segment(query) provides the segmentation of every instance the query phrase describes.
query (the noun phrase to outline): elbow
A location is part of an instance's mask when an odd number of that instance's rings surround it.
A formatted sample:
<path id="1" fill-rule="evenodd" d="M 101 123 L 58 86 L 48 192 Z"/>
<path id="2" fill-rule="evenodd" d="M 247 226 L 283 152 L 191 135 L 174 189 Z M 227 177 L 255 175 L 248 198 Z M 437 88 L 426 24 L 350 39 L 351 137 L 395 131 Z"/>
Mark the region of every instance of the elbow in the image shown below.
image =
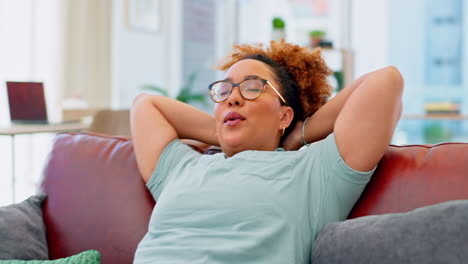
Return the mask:
<path id="1" fill-rule="evenodd" d="M 385 68 L 384 69 L 387 80 L 391 85 L 391 86 L 394 90 L 398 92 L 399 96 L 401 97 L 404 87 L 404 79 L 400 71 L 394 66 L 389 66 Z"/>
<path id="2" fill-rule="evenodd" d="M 149 100 L 148 98 L 152 97 L 151 96 L 151 95 L 143 93 L 139 94 L 134 98 L 134 99 L 132 103 L 132 108 L 133 108 L 145 101 Z"/>
<path id="3" fill-rule="evenodd" d="M 142 93 L 142 94 L 137 95 L 134 99 L 132 103 L 130 114 L 130 117 L 131 123 L 138 115 L 143 114 L 147 111 L 148 111 L 148 106 L 152 105 L 153 106 L 155 105 L 153 100 L 157 100 L 157 95 L 153 95 L 147 94 Z"/>
<path id="4" fill-rule="evenodd" d="M 138 95 L 133 99 L 132 106 L 131 108 L 134 109 L 144 101 L 145 101 L 148 96 L 147 94 L 142 93 Z"/>
<path id="5" fill-rule="evenodd" d="M 138 107 L 143 104 L 150 104 L 155 105 L 155 103 L 158 99 L 160 97 L 164 97 L 160 95 L 154 95 L 142 93 L 135 97 L 132 103 L 132 107 L 130 108 L 134 109 Z"/>
<path id="6" fill-rule="evenodd" d="M 391 85 L 394 96 L 395 94 L 396 116 L 398 120 L 401 117 L 403 109 L 402 98 L 402 96 L 404 88 L 404 79 L 400 71 L 394 66 L 387 66 L 389 67 L 385 68 L 386 72 L 387 80 Z"/>

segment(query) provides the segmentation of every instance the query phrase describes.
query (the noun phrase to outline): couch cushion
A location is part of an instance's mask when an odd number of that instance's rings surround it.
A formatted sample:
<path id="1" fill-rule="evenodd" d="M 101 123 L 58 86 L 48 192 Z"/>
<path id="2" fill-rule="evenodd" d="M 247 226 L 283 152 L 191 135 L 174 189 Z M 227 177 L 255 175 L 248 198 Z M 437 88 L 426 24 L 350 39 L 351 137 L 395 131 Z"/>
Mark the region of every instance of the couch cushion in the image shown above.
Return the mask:
<path id="1" fill-rule="evenodd" d="M 0 264 L 100 264 L 100 255 L 98 251 L 94 250 L 90 250 L 65 258 L 54 260 L 31 260 L 27 261 L 21 260 L 0 260 Z"/>
<path id="2" fill-rule="evenodd" d="M 420 145 L 390 146 L 378 166 L 373 176 L 348 217 L 353 218 L 368 215 L 405 212 L 421 207 L 451 200 L 468 200 L 468 177 L 466 177 L 468 169 L 468 143 L 444 143 L 436 145 Z"/>
<path id="3" fill-rule="evenodd" d="M 43 206 L 44 220 L 48 230 L 47 235 L 49 246 L 49 254 L 51 259 L 64 258 L 92 248 L 97 250 L 101 253 L 102 263 L 132 263 L 135 251 L 138 244 L 147 231 L 149 219 L 155 203 L 139 174 L 131 140 L 127 138 L 88 134 L 63 133 L 56 136 L 52 150 L 45 168 L 41 185 L 41 191 L 47 194 L 48 198 Z"/>
<path id="4" fill-rule="evenodd" d="M 391 263 L 468 263 L 468 200 L 463 201 L 451 201 L 421 208 L 407 213 L 388 214 L 363 217 L 345 221 L 328 224 L 318 236 L 314 244 L 312 260 L 314 264 L 329 263 L 378 263 L 382 264 Z"/>
<path id="5" fill-rule="evenodd" d="M 0 259 L 5 260 L 5 259 L 38 260 L 44 260 L 48 259 L 48 253 L 46 237 L 46 230 L 43 219 L 41 207 L 47 196 L 42 194 L 33 196 L 20 203 L 2 207 L 0 207 Z"/>

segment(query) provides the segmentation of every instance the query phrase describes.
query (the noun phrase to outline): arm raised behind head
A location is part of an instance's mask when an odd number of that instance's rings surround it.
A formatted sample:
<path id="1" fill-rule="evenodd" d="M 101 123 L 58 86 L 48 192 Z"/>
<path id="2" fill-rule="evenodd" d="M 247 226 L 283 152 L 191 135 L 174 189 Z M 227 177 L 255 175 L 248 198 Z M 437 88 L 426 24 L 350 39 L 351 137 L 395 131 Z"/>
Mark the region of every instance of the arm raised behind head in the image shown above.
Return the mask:
<path id="1" fill-rule="evenodd" d="M 394 67 L 386 67 L 372 73 L 358 85 L 349 97 L 339 114 L 335 123 L 334 129 L 337 145 L 341 155 L 346 163 L 353 169 L 361 171 L 368 171 L 375 167 L 382 157 L 386 150 L 391 140 L 394 131 L 401 116 L 402 108 L 402 96 L 404 84 L 403 78 L 398 70 Z"/>
<path id="2" fill-rule="evenodd" d="M 189 105 L 173 99 L 156 95 L 141 94 L 135 98 L 131 111 L 131 126 L 133 142 L 138 166 L 141 174 L 145 182 L 148 181 L 157 165 L 160 156 L 165 147 L 173 140 L 179 138 L 194 139 L 212 145 L 218 145 L 215 133 L 215 122 L 213 117 L 206 113 Z"/>
<path id="3" fill-rule="evenodd" d="M 398 70 L 393 65 L 364 75 L 343 90 L 311 116 L 304 127 L 304 137 L 306 142 L 311 143 L 322 139 L 334 131 L 339 151 L 343 159 L 351 168 L 361 171 L 369 171 L 378 163 L 387 148 L 402 112 L 402 95 L 404 83 L 403 78 Z M 296 143 L 300 138 L 300 130 L 296 128 Z"/>

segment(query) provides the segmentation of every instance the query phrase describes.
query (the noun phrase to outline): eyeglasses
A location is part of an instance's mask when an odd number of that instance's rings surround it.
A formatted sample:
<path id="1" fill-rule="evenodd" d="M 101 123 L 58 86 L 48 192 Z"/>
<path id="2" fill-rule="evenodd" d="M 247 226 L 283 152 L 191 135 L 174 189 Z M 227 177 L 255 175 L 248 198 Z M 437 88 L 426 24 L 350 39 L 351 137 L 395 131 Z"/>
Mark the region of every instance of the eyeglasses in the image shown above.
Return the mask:
<path id="1" fill-rule="evenodd" d="M 227 81 L 218 81 L 213 83 L 209 85 L 210 95 L 213 101 L 217 103 L 223 102 L 228 99 L 231 94 L 234 87 L 238 86 L 241 95 L 244 99 L 249 100 L 255 100 L 259 98 L 262 94 L 265 88 L 266 84 L 272 88 L 280 98 L 283 103 L 287 105 L 286 101 L 276 88 L 267 80 L 259 78 L 250 78 L 242 81 L 238 83 L 234 83 Z"/>

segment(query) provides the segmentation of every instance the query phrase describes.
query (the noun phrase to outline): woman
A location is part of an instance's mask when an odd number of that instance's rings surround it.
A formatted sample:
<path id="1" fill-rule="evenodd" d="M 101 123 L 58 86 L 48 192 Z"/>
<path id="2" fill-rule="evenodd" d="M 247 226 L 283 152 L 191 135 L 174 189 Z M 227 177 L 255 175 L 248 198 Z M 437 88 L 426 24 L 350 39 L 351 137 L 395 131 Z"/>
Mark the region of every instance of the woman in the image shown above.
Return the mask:
<path id="1" fill-rule="evenodd" d="M 358 198 L 388 146 L 401 113 L 402 77 L 394 67 L 389 67 L 364 75 L 326 103 L 330 92 L 326 79 L 330 72 L 321 57 L 320 51 L 282 42 L 271 42 L 270 47 L 242 45 L 235 46 L 233 53 L 219 67 L 226 71 L 226 79 L 210 84 L 210 96 L 216 102 L 214 117 L 183 103 L 162 96 L 140 95 L 135 99 L 131 114 L 133 138 L 137 161 L 141 174 L 157 203 L 150 220 L 148 232 L 139 245 L 135 257 L 135 263 L 309 263 L 311 250 L 316 236 L 326 223 L 345 219 Z M 194 139 L 210 145 L 219 145 L 224 153 L 203 156 L 180 142 L 179 138 Z M 306 143 L 311 145 L 299 151 L 283 151 L 297 149 Z"/>

